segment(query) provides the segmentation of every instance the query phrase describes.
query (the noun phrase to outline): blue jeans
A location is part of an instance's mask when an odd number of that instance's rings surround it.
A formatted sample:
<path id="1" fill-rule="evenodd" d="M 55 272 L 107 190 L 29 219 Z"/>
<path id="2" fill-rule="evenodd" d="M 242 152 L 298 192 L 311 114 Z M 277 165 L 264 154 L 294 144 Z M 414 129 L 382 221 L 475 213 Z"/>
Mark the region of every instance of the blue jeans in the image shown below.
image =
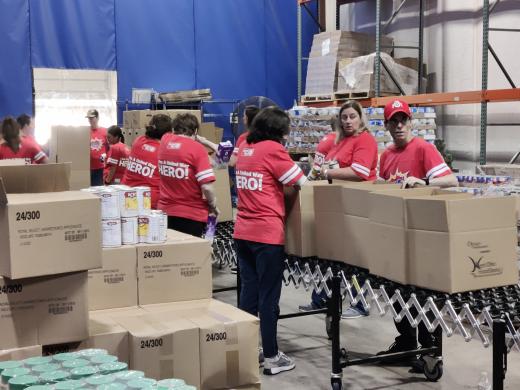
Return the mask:
<path id="1" fill-rule="evenodd" d="M 278 353 L 277 336 L 277 325 L 279 313 L 279 303 L 281 292 L 285 256 L 283 245 L 275 245 L 235 239 L 236 248 L 241 280 L 241 287 L 239 308 L 260 318 L 260 328 L 264 357 L 269 358 L 275 357 Z"/>

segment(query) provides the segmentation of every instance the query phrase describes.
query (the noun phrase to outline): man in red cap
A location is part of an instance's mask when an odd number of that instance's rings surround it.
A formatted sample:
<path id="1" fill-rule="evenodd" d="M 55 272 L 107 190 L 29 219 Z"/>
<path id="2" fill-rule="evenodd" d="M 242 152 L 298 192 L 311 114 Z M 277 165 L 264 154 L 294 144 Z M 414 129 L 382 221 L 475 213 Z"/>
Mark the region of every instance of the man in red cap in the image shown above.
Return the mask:
<path id="1" fill-rule="evenodd" d="M 384 111 L 385 125 L 392 137 L 394 143 L 385 150 L 380 158 L 380 167 L 379 176 L 389 182 L 401 182 L 403 188 L 417 187 L 430 185 L 441 187 L 447 187 L 458 186 L 458 181 L 435 146 L 412 134 L 411 112 L 407 103 L 399 99 L 394 99 L 386 105 Z M 433 337 L 422 322 L 418 327 L 419 331 L 411 326 L 408 321 L 405 319 L 395 325 L 399 333 L 394 342 L 388 350 L 379 352 L 379 354 L 393 353 L 417 349 L 419 342 L 424 349 L 433 346 Z M 413 370 L 421 370 L 416 367 L 419 361 L 411 360 Z M 398 313 L 401 312 L 401 306 L 395 302 L 394 307 Z M 412 315 L 416 316 L 417 312 L 412 309 Z"/>
<path id="2" fill-rule="evenodd" d="M 394 144 L 386 149 L 381 156 L 379 176 L 388 182 L 401 182 L 404 188 L 431 185 L 442 187 L 458 186 L 458 181 L 435 146 L 418 137 L 414 137 L 411 132 L 412 128 L 411 113 L 407 103 L 399 99 L 395 99 L 386 104 L 384 111 L 385 126 L 392 136 Z"/>
<path id="3" fill-rule="evenodd" d="M 99 127 L 99 112 L 95 109 L 89 109 L 86 116 L 87 117 L 90 125 L 90 162 L 91 182 L 91 186 L 103 186 L 103 174 L 106 155 L 109 149 L 109 145 L 106 137 L 107 137 L 106 129 L 102 127 Z"/>

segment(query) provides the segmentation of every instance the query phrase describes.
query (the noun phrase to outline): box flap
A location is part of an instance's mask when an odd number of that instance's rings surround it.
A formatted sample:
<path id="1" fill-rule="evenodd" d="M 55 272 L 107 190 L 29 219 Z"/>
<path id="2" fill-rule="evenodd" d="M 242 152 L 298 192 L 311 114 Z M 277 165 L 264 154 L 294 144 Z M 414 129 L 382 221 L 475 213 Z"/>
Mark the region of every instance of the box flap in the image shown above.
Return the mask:
<path id="1" fill-rule="evenodd" d="M 6 193 L 30 193 L 51 192 L 66 191 L 70 189 L 70 163 L 61 163 L 57 164 L 28 165 L 20 166 L 0 166 L 0 177 L 2 177 Z"/>
<path id="2" fill-rule="evenodd" d="M 52 203 L 65 201 L 66 202 L 73 200 L 87 200 L 96 199 L 97 197 L 90 193 L 78 191 L 64 191 L 59 193 L 55 192 L 47 192 L 35 194 L 25 193 L 16 194 L 18 193 L 8 195 L 8 203 L 11 205 L 27 204 L 48 203 L 46 202 Z"/>
<path id="3" fill-rule="evenodd" d="M 376 184 L 372 182 L 363 182 L 361 183 L 352 183 L 352 185 L 348 184 L 343 185 L 342 195 L 343 211 L 345 214 L 350 215 L 368 218 L 370 208 L 368 194 L 375 192 L 394 190 L 398 190 L 401 186 L 398 184 Z"/>

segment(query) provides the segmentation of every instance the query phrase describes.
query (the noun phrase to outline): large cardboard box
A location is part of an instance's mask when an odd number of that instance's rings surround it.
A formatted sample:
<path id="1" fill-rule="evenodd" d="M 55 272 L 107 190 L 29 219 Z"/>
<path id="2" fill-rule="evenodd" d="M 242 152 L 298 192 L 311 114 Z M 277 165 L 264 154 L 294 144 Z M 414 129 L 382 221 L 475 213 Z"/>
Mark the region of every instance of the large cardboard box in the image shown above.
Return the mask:
<path id="1" fill-rule="evenodd" d="M 35 357 L 42 356 L 42 345 L 31 346 L 11 349 L 4 350 L 0 350 L 0 361 L 23 360 L 31 357 Z"/>
<path id="2" fill-rule="evenodd" d="M 216 127 L 214 122 L 204 122 L 206 123 L 201 123 L 199 129 L 198 134 L 206 138 L 210 141 L 216 144 L 218 144 L 222 141 L 223 133 L 223 129 L 218 127 Z"/>
<path id="3" fill-rule="evenodd" d="M 314 200 L 314 187 L 317 186 L 329 185 L 326 181 L 307 182 L 299 191 L 292 195 L 293 199 L 286 207 L 285 238 L 285 247 L 286 253 L 302 257 L 317 256 L 315 225 Z"/>
<path id="4" fill-rule="evenodd" d="M 218 222 L 231 221 L 233 220 L 233 210 L 232 206 L 231 197 L 229 175 L 227 168 L 225 169 L 215 169 L 214 171 L 216 179 L 216 182 L 214 183 L 215 195 L 217 199 L 217 206 L 220 211 L 218 218 Z"/>
<path id="5" fill-rule="evenodd" d="M 258 343 L 259 321 L 256 317 L 250 315 L 230 305 L 212 299 L 189 302 L 182 302 L 171 304 L 145 306 L 144 309 L 161 317 L 169 315 L 184 318 L 196 324 L 200 330 L 200 376 L 201 382 L 198 388 L 202 390 L 227 389 L 259 382 L 258 353 Z"/>
<path id="6" fill-rule="evenodd" d="M 15 280 L 0 277 L 0 290 L 4 293 L 0 294 L 0 349 L 8 349 L 29 346 L 51 344 L 82 340 L 88 337 L 87 279 L 87 272 L 76 272 L 67 274 Z"/>
<path id="7" fill-rule="evenodd" d="M 517 243 L 517 230 L 515 226 L 511 228 L 459 232 L 455 233 L 447 232 L 416 230 L 409 230 L 410 284 L 443 292 L 453 293 L 514 284 L 518 283 L 518 270 L 516 249 Z"/>
<path id="8" fill-rule="evenodd" d="M 102 267 L 94 270 L 90 270 L 88 274 L 89 282 L 89 310 L 97 310 L 136 306 L 138 305 L 137 292 L 137 250 L 135 246 L 123 246 L 119 248 L 103 248 L 102 253 Z"/>
<path id="9" fill-rule="evenodd" d="M 184 379 L 186 383 L 200 388 L 200 354 L 198 345 L 199 339 L 199 330 L 197 325 L 186 319 L 162 313 L 160 316 L 152 313 L 146 313 L 135 316 L 117 318 L 117 322 L 129 332 L 130 360 L 129 368 L 145 372 L 146 376 L 157 379 L 176 378 Z"/>
<path id="10" fill-rule="evenodd" d="M 212 296 L 212 273 L 211 262 L 212 250 L 208 241 L 194 237 L 187 239 L 175 239 L 170 236 L 167 242 L 160 244 L 143 244 L 137 246 L 138 301 L 140 305 L 209 298 Z"/>
<path id="11" fill-rule="evenodd" d="M 344 232 L 344 215 L 340 213 L 330 212 L 317 212 L 315 215 L 315 224 L 316 250 L 317 256 L 321 259 L 345 261 Z"/>
<path id="12" fill-rule="evenodd" d="M 0 274 L 15 279 L 92 269 L 101 266 L 101 206 L 98 198 L 89 193 L 72 191 L 45 193 L 7 194 L 0 178 L 0 224 L 2 233 L 0 237 Z"/>
<path id="13" fill-rule="evenodd" d="M 80 126 L 76 127 L 70 126 L 53 126 L 51 130 L 51 138 L 49 143 L 50 161 L 58 163 L 71 162 L 71 168 L 70 189 L 77 190 L 90 186 L 90 128 L 87 126 Z"/>
<path id="14" fill-rule="evenodd" d="M 344 226 L 344 237 L 343 239 L 345 251 L 345 263 L 367 269 L 369 268 L 369 248 L 373 243 L 374 239 L 370 236 L 369 225 L 369 219 L 350 215 L 343 215 Z"/>

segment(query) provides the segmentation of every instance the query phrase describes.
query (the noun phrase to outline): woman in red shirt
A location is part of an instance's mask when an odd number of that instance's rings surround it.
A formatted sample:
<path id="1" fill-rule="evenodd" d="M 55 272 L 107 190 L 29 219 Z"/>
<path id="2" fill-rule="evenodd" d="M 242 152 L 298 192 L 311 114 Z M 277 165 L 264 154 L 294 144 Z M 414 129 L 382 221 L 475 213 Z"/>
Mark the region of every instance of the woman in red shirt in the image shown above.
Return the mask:
<path id="1" fill-rule="evenodd" d="M 355 181 L 375 180 L 378 157 L 376 140 L 367 129 L 362 107 L 357 101 L 349 101 L 341 107 L 339 114 L 339 129 L 337 138 L 334 146 L 325 157 L 325 164 L 322 168 L 322 178 L 331 180 L 333 179 Z M 329 168 L 325 168 L 328 162 Z"/>
<path id="2" fill-rule="evenodd" d="M 160 198 L 158 207 L 168 215 L 168 228 L 196 236 L 201 237 L 205 229 L 209 214 L 218 215 L 218 211 L 212 183 L 216 180 L 211 166 L 207 151 L 196 139 L 199 124 L 197 118 L 191 114 L 183 114 L 176 117 L 173 123 L 174 133 L 165 135 L 161 140 L 159 152 Z"/>
<path id="3" fill-rule="evenodd" d="M 104 181 L 106 185 L 115 184 L 119 184 L 124 175 L 128 161 L 128 157 L 130 153 L 129 148 L 124 143 L 124 137 L 121 129 L 117 126 L 111 126 L 107 131 L 107 140 L 110 146 L 105 164 Z"/>
<path id="4" fill-rule="evenodd" d="M 258 113 L 251 126 L 251 130 L 246 140 L 239 148 L 236 167 L 236 182 L 238 194 L 238 213 L 234 233 L 241 280 L 240 308 L 245 311 L 260 318 L 260 327 L 262 339 L 263 353 L 265 357 L 264 374 L 273 375 L 295 368 L 294 361 L 278 350 L 277 339 L 277 324 L 279 312 L 279 303 L 284 265 L 284 222 L 285 218 L 284 185 L 291 186 L 304 184 L 306 178 L 302 171 L 292 160 L 282 144 L 283 138 L 288 134 L 290 120 L 286 113 L 278 108 L 270 107 L 262 110 Z"/>
<path id="5" fill-rule="evenodd" d="M 20 132 L 20 126 L 14 118 L 9 116 L 3 119 L 1 127 L 1 131 L 3 139 L 0 144 L 0 160 L 7 159 L 21 159 L 25 160 L 26 164 L 44 164 L 48 162 L 48 158 L 37 143 L 33 140 L 27 137 L 21 137 Z"/>
<path id="6" fill-rule="evenodd" d="M 147 126 L 145 135 L 137 138 L 134 142 L 131 149 L 126 170 L 121 183 L 132 187 L 141 186 L 148 186 L 151 190 L 151 197 L 152 209 L 156 209 L 159 198 L 159 192 L 160 180 L 158 168 L 158 157 L 160 141 L 164 134 L 172 131 L 172 122 L 169 116 L 162 114 L 157 114 L 152 117 L 149 127 Z"/>

